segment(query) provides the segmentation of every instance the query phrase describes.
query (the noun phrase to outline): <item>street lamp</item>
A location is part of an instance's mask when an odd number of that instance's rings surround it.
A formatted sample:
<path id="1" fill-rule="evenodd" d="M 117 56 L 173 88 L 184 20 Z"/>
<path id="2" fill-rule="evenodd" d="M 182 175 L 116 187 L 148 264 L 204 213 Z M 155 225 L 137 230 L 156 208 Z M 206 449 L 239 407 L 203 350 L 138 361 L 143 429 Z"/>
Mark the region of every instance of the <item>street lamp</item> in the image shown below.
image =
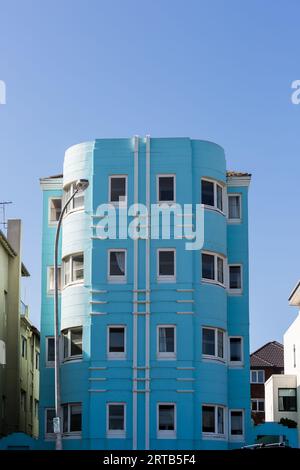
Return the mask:
<path id="1" fill-rule="evenodd" d="M 69 204 L 74 198 L 77 193 L 85 191 L 89 185 L 89 181 L 85 179 L 79 179 L 76 183 L 74 192 L 65 203 L 61 211 L 57 226 L 55 239 L 54 262 L 54 315 L 55 361 L 55 416 L 53 420 L 53 426 L 56 437 L 56 450 L 62 450 L 62 432 L 61 425 L 62 421 L 61 410 L 61 395 L 60 372 L 60 361 L 59 330 L 58 300 L 58 245 L 61 225 L 63 217 Z"/>

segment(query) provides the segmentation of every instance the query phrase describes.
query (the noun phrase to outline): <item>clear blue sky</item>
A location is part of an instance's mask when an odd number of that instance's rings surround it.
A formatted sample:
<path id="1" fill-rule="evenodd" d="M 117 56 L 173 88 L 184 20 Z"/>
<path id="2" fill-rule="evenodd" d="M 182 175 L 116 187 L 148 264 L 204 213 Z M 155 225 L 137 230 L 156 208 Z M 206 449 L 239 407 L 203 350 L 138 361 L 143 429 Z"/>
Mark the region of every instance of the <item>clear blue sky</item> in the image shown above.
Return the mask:
<path id="1" fill-rule="evenodd" d="M 9 209 L 7 216 L 24 219 L 23 257 L 32 277 L 26 284 L 25 301 L 30 304 L 32 318 L 38 323 L 40 308 L 41 198 L 38 177 L 61 173 L 65 148 L 75 143 L 95 138 L 139 135 L 166 136 L 187 136 L 212 140 L 223 146 L 226 152 L 228 168 L 252 172 L 253 176 L 250 193 L 251 341 L 252 349 L 272 339 L 281 340 L 283 333 L 298 313 L 287 302 L 288 295 L 300 276 L 299 234 L 300 230 L 299 206 L 300 202 L 300 107 L 291 103 L 291 82 L 300 78 L 299 55 L 299 28 L 300 6 L 299 1 L 219 0 L 0 0 L 0 78 L 7 84 L 7 104 L 0 107 L 0 145 L 1 173 L 0 200 L 11 200 L 15 203 Z"/>

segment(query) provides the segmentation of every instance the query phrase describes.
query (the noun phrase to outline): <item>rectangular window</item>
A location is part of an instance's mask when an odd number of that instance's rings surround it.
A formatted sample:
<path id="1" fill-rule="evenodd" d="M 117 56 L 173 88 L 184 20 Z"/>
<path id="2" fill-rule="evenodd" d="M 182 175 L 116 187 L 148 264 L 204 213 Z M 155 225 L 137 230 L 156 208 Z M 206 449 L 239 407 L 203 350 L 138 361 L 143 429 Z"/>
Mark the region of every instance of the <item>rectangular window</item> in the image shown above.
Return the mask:
<path id="1" fill-rule="evenodd" d="M 224 406 L 208 405 L 202 405 L 202 432 L 205 434 L 213 434 L 221 436 L 224 436 L 224 428 L 225 430 L 224 421 Z"/>
<path id="2" fill-rule="evenodd" d="M 50 435 L 54 433 L 53 424 L 53 420 L 55 416 L 55 409 L 53 408 L 47 408 L 45 411 L 45 430 L 46 434 Z"/>
<path id="3" fill-rule="evenodd" d="M 242 338 L 240 337 L 230 337 L 229 340 L 229 361 L 233 364 L 241 364 L 243 361 L 243 357 Z"/>
<path id="4" fill-rule="evenodd" d="M 216 254 L 203 252 L 201 256 L 202 262 L 202 280 L 207 281 L 211 281 L 219 284 L 224 285 L 224 258 Z"/>
<path id="5" fill-rule="evenodd" d="M 26 391 L 25 391 L 21 389 L 20 395 L 20 399 L 21 403 L 20 402 L 21 408 L 21 410 L 24 412 L 28 411 L 27 410 L 27 396 Z"/>
<path id="6" fill-rule="evenodd" d="M 204 327 L 202 330 L 202 354 L 208 358 L 217 359 L 224 359 L 224 331 L 216 328 Z"/>
<path id="7" fill-rule="evenodd" d="M 83 330 L 81 326 L 62 331 L 63 340 L 64 352 L 64 359 L 67 360 L 73 359 L 77 359 L 82 357 L 82 332 Z"/>
<path id="8" fill-rule="evenodd" d="M 63 259 L 63 270 L 64 286 L 67 286 L 68 284 L 76 282 L 76 283 L 84 281 L 84 253 L 79 253 L 77 254 L 71 255 Z"/>
<path id="9" fill-rule="evenodd" d="M 241 292 L 242 286 L 242 276 L 241 272 L 242 270 L 241 265 L 230 265 L 229 268 L 229 289 L 232 291 L 237 292 Z"/>
<path id="10" fill-rule="evenodd" d="M 65 404 L 62 406 L 63 416 L 63 433 L 72 433 L 79 434 L 82 429 L 82 408 L 81 403 L 73 403 L 69 404 Z"/>
<path id="11" fill-rule="evenodd" d="M 229 195 L 228 196 L 228 218 L 230 222 L 240 222 L 241 218 L 241 195 L 231 194 Z"/>
<path id="12" fill-rule="evenodd" d="M 84 192 L 82 191 L 78 191 L 71 202 L 68 205 L 66 209 L 66 213 L 67 213 L 74 210 L 79 210 L 84 208 Z M 75 182 L 70 184 L 64 189 L 64 202 L 68 202 L 67 201 L 75 191 L 76 187 L 76 183 Z"/>
<path id="13" fill-rule="evenodd" d="M 81 281 L 83 280 L 84 272 L 84 261 L 83 254 L 79 254 L 77 255 L 73 255 L 72 260 L 72 268 L 73 282 Z"/>
<path id="14" fill-rule="evenodd" d="M 108 271 L 108 276 L 109 280 L 119 282 L 124 282 L 126 279 L 126 250 L 109 250 L 108 257 L 109 262 Z"/>
<path id="15" fill-rule="evenodd" d="M 40 368 L 40 354 L 39 352 L 35 352 L 35 366 L 36 370 L 39 370 Z"/>
<path id="16" fill-rule="evenodd" d="M 157 435 L 158 433 L 158 438 L 176 438 L 176 407 L 174 403 L 159 403 L 158 406 L 158 430 Z"/>
<path id="17" fill-rule="evenodd" d="M 108 327 L 108 356 L 111 358 L 125 358 L 126 352 L 126 326 L 113 325 Z"/>
<path id="18" fill-rule="evenodd" d="M 48 291 L 49 293 L 53 293 L 54 291 L 54 267 L 52 266 L 50 267 L 48 267 Z M 58 290 L 61 291 L 61 268 L 59 265 L 58 270 Z"/>
<path id="19" fill-rule="evenodd" d="M 27 359 L 27 341 L 26 337 L 22 336 L 21 337 L 21 354 L 24 359 Z"/>
<path id="20" fill-rule="evenodd" d="M 158 249 L 158 268 L 157 270 L 158 280 L 169 281 L 174 281 L 176 277 L 176 254 L 175 249 Z"/>
<path id="21" fill-rule="evenodd" d="M 297 389 L 295 388 L 279 388 L 278 391 L 278 410 L 281 411 L 292 412 L 296 412 L 297 410 Z"/>
<path id="22" fill-rule="evenodd" d="M 46 337 L 46 365 L 49 366 L 54 366 L 55 356 L 55 346 L 54 337 Z"/>
<path id="23" fill-rule="evenodd" d="M 171 325 L 161 325 L 157 327 L 158 338 L 157 336 L 158 345 L 158 349 L 157 354 L 159 358 L 165 358 L 169 359 L 172 358 L 176 358 L 176 327 Z"/>
<path id="24" fill-rule="evenodd" d="M 162 176 L 158 176 L 158 202 L 172 203 L 175 202 L 175 175 L 160 175 Z"/>
<path id="25" fill-rule="evenodd" d="M 218 257 L 217 258 L 217 266 L 218 272 L 217 281 L 222 284 L 224 284 L 224 262 L 222 258 Z"/>
<path id="26" fill-rule="evenodd" d="M 127 202 L 127 176 L 123 175 L 113 175 L 115 176 L 110 176 L 109 183 L 109 201 L 112 203 L 118 204 L 123 203 L 123 204 Z"/>
<path id="27" fill-rule="evenodd" d="M 223 190 L 222 186 L 221 186 L 217 184 L 216 186 L 217 188 L 217 208 L 221 211 L 223 211 Z"/>
<path id="28" fill-rule="evenodd" d="M 126 433 L 126 405 L 123 403 L 107 403 L 107 431 L 108 437 L 124 438 Z"/>
<path id="29" fill-rule="evenodd" d="M 49 211 L 49 222 L 52 223 L 57 223 L 59 219 L 61 213 L 62 207 L 62 199 L 60 198 L 51 198 L 49 202 L 50 206 Z"/>
<path id="30" fill-rule="evenodd" d="M 259 383 L 263 384 L 265 381 L 265 371 L 263 370 L 251 370 L 250 373 L 250 382 L 253 383 Z"/>
<path id="31" fill-rule="evenodd" d="M 39 402 L 36 398 L 34 401 L 34 417 L 37 418 L 38 416 L 39 406 Z"/>
<path id="32" fill-rule="evenodd" d="M 265 409 L 264 404 L 264 399 L 251 399 L 251 408 L 252 412 L 264 412 Z"/>
<path id="33" fill-rule="evenodd" d="M 205 205 L 213 208 L 223 212 L 223 205 L 224 207 L 223 199 L 224 195 L 223 194 L 223 187 L 215 181 L 205 180 L 207 179 L 201 179 L 201 203 Z"/>
<path id="34" fill-rule="evenodd" d="M 236 439 L 240 439 L 243 437 L 244 433 L 244 427 L 243 410 L 230 410 L 230 435 L 231 437 Z"/>

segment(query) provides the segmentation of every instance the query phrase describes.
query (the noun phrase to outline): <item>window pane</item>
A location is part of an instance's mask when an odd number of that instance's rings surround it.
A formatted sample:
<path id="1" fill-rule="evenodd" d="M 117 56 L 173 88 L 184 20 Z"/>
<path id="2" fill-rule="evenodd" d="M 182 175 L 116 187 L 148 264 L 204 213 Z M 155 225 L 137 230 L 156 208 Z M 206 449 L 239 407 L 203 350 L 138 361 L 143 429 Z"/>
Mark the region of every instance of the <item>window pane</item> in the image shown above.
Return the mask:
<path id="1" fill-rule="evenodd" d="M 257 412 L 257 401 L 255 400 L 251 400 L 251 410 L 255 412 L 256 410 Z"/>
<path id="2" fill-rule="evenodd" d="M 175 351 L 175 337 L 174 339 L 175 333 L 175 329 L 172 327 L 160 327 L 159 330 L 159 352 L 174 353 Z"/>
<path id="3" fill-rule="evenodd" d="M 81 405 L 79 404 L 70 405 L 70 432 L 80 432 L 81 430 L 82 414 L 81 409 Z"/>
<path id="4" fill-rule="evenodd" d="M 221 186 L 217 185 L 217 208 L 222 211 L 223 211 L 223 188 Z"/>
<path id="5" fill-rule="evenodd" d="M 219 330 L 218 329 L 217 335 L 218 333 L 218 354 L 217 354 L 219 358 L 223 358 L 224 356 L 224 346 L 223 348 L 224 340 L 224 336 L 223 331 Z"/>
<path id="6" fill-rule="evenodd" d="M 215 330 L 211 329 L 203 328 L 202 339 L 202 352 L 204 355 L 208 355 L 215 356 Z"/>
<path id="7" fill-rule="evenodd" d="M 73 281 L 75 281 L 82 280 L 84 276 L 84 259 L 83 254 L 81 254 L 73 256 L 73 260 L 72 264 L 73 270 Z"/>
<path id="8" fill-rule="evenodd" d="M 49 270 L 49 289 L 50 291 L 54 291 L 54 267 L 50 267 Z M 61 290 L 61 267 L 58 267 L 58 290 Z"/>
<path id="9" fill-rule="evenodd" d="M 292 388 L 290 389 L 278 389 L 278 401 L 279 411 L 297 411 L 297 404 L 296 389 Z"/>
<path id="10" fill-rule="evenodd" d="M 125 274 L 125 252 L 123 251 L 111 251 L 110 254 L 110 275 L 113 276 L 124 276 Z"/>
<path id="11" fill-rule="evenodd" d="M 120 405 L 115 404 L 113 405 L 109 405 L 109 430 L 116 430 L 123 431 L 124 429 L 124 405 L 120 404 Z"/>
<path id="12" fill-rule="evenodd" d="M 111 190 L 110 197 L 110 201 L 113 202 L 120 202 L 125 201 L 126 195 L 126 178 L 124 177 L 112 177 L 110 181 L 110 192 Z"/>
<path id="13" fill-rule="evenodd" d="M 214 433 L 215 431 L 215 408 L 212 406 L 203 406 L 202 409 L 202 430 L 203 432 Z"/>
<path id="14" fill-rule="evenodd" d="M 68 332 L 64 332 L 63 335 L 63 342 L 64 354 L 64 358 L 68 358 L 69 356 L 69 339 Z"/>
<path id="15" fill-rule="evenodd" d="M 203 204 L 211 206 L 214 206 L 214 184 L 215 183 L 203 180 L 202 181 L 201 185 L 202 199 L 201 198 L 202 204 Z"/>
<path id="16" fill-rule="evenodd" d="M 56 198 L 58 199 L 51 199 L 50 204 L 50 221 L 53 222 L 57 222 L 59 219 L 61 212 L 62 205 L 62 201 L 61 198 Z"/>
<path id="17" fill-rule="evenodd" d="M 214 264 L 214 256 L 212 255 L 206 254 L 202 254 L 202 278 L 207 279 L 213 280 L 215 279 Z"/>
<path id="18" fill-rule="evenodd" d="M 231 411 L 231 434 L 234 435 L 242 435 L 243 433 L 243 415 L 242 411 Z"/>
<path id="19" fill-rule="evenodd" d="M 174 276 L 175 272 L 174 259 L 174 251 L 159 251 L 159 275 L 162 276 Z"/>
<path id="20" fill-rule="evenodd" d="M 172 177 L 159 177 L 159 201 L 166 201 L 166 202 L 170 201 L 174 201 L 174 177 L 170 176 Z"/>
<path id="21" fill-rule="evenodd" d="M 71 333 L 71 356 L 82 355 L 82 328 L 75 328 L 77 329 L 72 329 L 70 335 Z"/>
<path id="22" fill-rule="evenodd" d="M 109 352 L 117 352 L 121 353 L 125 352 L 125 332 L 124 328 L 120 327 L 115 327 L 113 328 L 109 328 Z"/>
<path id="23" fill-rule="evenodd" d="M 264 402 L 263 400 L 259 400 L 258 403 L 258 410 L 263 412 L 264 410 Z"/>
<path id="24" fill-rule="evenodd" d="M 240 219 L 240 196 L 229 196 L 228 198 L 229 214 L 229 218 L 232 219 Z"/>
<path id="25" fill-rule="evenodd" d="M 49 434 L 54 432 L 53 429 L 53 419 L 55 416 L 55 409 L 47 409 L 46 412 L 46 433 Z"/>
<path id="26" fill-rule="evenodd" d="M 55 349 L 54 338 L 47 338 L 47 361 L 50 362 L 54 362 L 55 358 Z"/>
<path id="27" fill-rule="evenodd" d="M 262 370 L 258 370 L 257 373 L 257 382 L 259 383 L 263 383 L 265 382 L 265 378 L 264 371 Z"/>
<path id="28" fill-rule="evenodd" d="M 222 407 L 218 407 L 217 409 L 218 429 L 218 434 L 224 434 L 224 409 Z"/>
<path id="29" fill-rule="evenodd" d="M 241 362 L 242 358 L 241 339 L 242 338 L 230 338 L 230 361 L 234 362 L 235 361 Z"/>
<path id="30" fill-rule="evenodd" d="M 164 430 L 173 431 L 175 430 L 174 409 L 174 405 L 159 405 L 159 430 Z"/>
<path id="31" fill-rule="evenodd" d="M 224 281 L 224 263 L 222 258 L 218 257 L 217 259 L 218 275 L 218 282 L 222 283 L 223 285 Z"/>
<path id="32" fill-rule="evenodd" d="M 65 285 L 69 284 L 71 280 L 70 275 L 70 270 L 71 262 L 70 258 L 66 258 L 63 263 L 64 275 L 64 285 Z"/>
<path id="33" fill-rule="evenodd" d="M 241 289 L 241 267 L 239 266 L 230 266 L 229 269 L 229 274 L 230 280 L 229 278 L 230 289 Z"/>

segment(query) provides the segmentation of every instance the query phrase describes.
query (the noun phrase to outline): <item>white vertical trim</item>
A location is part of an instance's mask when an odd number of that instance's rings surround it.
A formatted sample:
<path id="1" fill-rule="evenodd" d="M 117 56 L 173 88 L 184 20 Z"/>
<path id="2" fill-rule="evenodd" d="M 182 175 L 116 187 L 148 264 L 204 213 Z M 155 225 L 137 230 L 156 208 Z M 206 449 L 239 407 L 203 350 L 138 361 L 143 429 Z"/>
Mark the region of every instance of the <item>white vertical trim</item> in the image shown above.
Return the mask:
<path id="1" fill-rule="evenodd" d="M 145 359 L 146 364 L 145 377 L 146 378 L 145 385 L 145 450 L 148 450 L 150 446 L 149 430 L 150 426 L 149 424 L 150 414 L 150 137 L 148 134 L 146 137 L 146 200 L 147 214 L 148 235 L 146 239 L 146 258 L 145 262 L 146 276 L 145 275 L 146 283 L 146 310 L 148 314 L 145 318 Z"/>
<path id="2" fill-rule="evenodd" d="M 137 315 L 134 315 L 138 308 L 138 295 L 137 291 L 138 287 L 138 238 L 133 241 L 134 245 L 134 258 L 133 289 L 134 289 L 133 296 L 133 450 L 137 449 L 137 381 L 137 332 L 138 322 Z M 138 202 L 138 160 L 139 140 L 138 136 L 134 136 L 134 203 L 137 204 Z"/>

